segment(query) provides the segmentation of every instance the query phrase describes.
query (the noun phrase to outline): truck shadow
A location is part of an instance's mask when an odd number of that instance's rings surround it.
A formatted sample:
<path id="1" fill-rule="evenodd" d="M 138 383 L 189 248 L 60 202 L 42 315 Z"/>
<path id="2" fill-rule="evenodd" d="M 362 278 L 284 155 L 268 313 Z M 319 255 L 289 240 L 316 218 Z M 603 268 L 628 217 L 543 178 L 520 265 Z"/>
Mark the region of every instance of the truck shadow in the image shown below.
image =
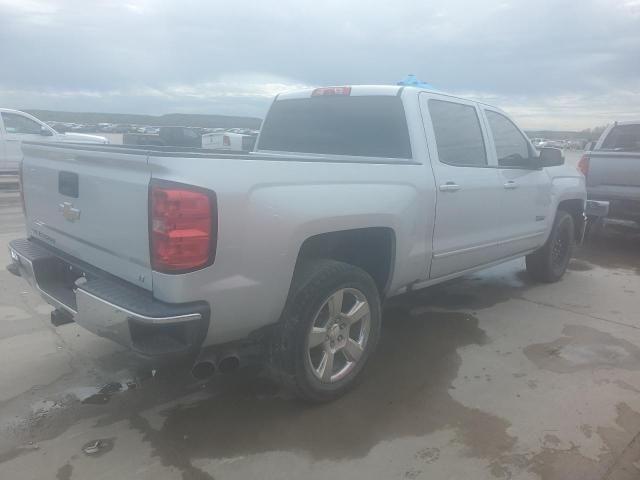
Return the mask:
<path id="1" fill-rule="evenodd" d="M 129 417 L 131 427 L 139 430 L 165 462 L 188 471 L 192 468 L 191 458 L 219 459 L 272 451 L 287 451 L 310 455 L 315 459 L 344 459 L 364 456 L 381 441 L 402 437 L 419 437 L 455 424 L 456 435 L 469 449 L 472 456 L 496 455 L 516 441 L 505 432 L 508 426 L 506 421 L 459 404 L 450 395 L 451 384 L 457 375 L 461 361 L 456 349 L 468 345 L 481 345 L 488 341 L 473 315 L 457 312 L 434 311 L 417 315 L 408 315 L 396 312 L 384 323 L 382 341 L 366 370 L 359 385 L 344 397 L 330 404 L 312 406 L 284 397 L 281 392 L 255 372 L 245 372 L 224 378 L 219 384 L 215 397 L 185 406 L 178 406 L 165 411 L 166 418 L 160 430 L 153 429 L 142 411 L 132 412 Z M 489 431 L 492 436 L 491 442 L 485 439 Z"/>
<path id="2" fill-rule="evenodd" d="M 604 268 L 622 269 L 631 270 L 640 276 L 640 229 L 624 226 L 608 225 L 603 232 L 589 236 L 581 247 L 577 249 L 576 258 Z"/>

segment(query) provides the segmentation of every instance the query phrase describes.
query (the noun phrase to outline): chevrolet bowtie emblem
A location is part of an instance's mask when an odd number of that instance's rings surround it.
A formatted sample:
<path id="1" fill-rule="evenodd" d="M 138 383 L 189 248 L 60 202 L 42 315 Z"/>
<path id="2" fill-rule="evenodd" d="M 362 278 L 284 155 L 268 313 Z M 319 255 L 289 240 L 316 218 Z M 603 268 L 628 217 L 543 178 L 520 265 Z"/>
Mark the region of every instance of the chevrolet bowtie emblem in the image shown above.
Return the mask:
<path id="1" fill-rule="evenodd" d="M 69 202 L 64 202 L 59 204 L 59 208 L 63 215 L 65 219 L 71 222 L 74 222 L 80 218 L 80 209 L 73 207 L 73 204 Z"/>

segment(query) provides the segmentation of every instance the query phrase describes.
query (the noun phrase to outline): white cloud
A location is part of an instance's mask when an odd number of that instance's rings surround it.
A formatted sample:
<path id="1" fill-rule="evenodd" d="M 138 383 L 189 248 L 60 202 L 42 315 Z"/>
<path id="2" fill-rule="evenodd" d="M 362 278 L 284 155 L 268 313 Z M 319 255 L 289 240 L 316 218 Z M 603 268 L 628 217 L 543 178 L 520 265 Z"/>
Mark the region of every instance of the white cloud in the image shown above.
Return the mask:
<path id="1" fill-rule="evenodd" d="M 599 95 L 589 94 L 573 94 L 535 97 L 535 98 L 523 96 L 507 97 L 493 94 L 469 93 L 461 95 L 498 106 L 511 114 L 523 128 L 532 130 L 539 129 L 580 130 L 600 125 L 605 125 L 614 121 L 635 120 L 640 120 L 640 91 L 629 91 L 621 90 Z"/>
<path id="2" fill-rule="evenodd" d="M 640 109 L 636 93 L 640 74 L 640 0 L 569 0 L 561 3 L 554 0 L 487 0 L 481 3 L 468 0 L 407 0 L 396 4 L 383 0 L 325 0 L 320 4 L 315 0 L 246 0 L 240 3 L 217 0 L 46 0 L 0 0 L 0 103 L 47 108 L 120 111 L 138 109 L 163 113 L 180 108 L 210 112 L 217 107 L 236 114 L 261 112 L 271 96 L 280 91 L 312 85 L 372 83 L 394 83 L 409 72 L 445 91 L 481 92 L 496 98 L 497 105 L 516 108 L 528 124 L 582 125 L 591 114 L 595 123 L 611 115 L 623 116 Z"/>

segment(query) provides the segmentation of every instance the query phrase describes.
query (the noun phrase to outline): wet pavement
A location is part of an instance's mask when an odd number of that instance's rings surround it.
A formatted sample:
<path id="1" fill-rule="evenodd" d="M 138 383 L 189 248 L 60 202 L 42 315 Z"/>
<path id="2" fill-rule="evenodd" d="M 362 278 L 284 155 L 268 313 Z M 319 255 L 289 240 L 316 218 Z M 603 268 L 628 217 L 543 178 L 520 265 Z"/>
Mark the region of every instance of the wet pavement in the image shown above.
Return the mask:
<path id="1" fill-rule="evenodd" d="M 49 307 L 20 279 L 0 270 L 0 478 L 41 479 L 281 479 L 285 478 L 416 479 L 640 479 L 640 321 L 638 295 L 640 291 L 640 233 L 611 230 L 581 247 L 565 278 L 556 285 L 540 285 L 529 281 L 520 260 L 392 301 L 385 308 L 382 340 L 358 387 L 331 405 L 306 406 L 286 396 L 255 368 L 221 376 L 208 383 L 196 383 L 181 371 L 152 370 L 122 349 L 71 324 L 53 329 L 48 320 Z M 21 212 L 16 204 L 0 204 L 0 252 L 11 239 L 24 235 Z"/>

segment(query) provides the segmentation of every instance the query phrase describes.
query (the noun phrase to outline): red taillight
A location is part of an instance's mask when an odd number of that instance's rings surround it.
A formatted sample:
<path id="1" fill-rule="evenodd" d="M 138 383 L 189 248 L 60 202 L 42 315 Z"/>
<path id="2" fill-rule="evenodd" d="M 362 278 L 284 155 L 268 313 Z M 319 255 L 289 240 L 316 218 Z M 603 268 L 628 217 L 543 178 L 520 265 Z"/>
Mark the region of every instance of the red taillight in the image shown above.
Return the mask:
<path id="1" fill-rule="evenodd" d="M 588 154 L 586 154 L 582 156 L 577 165 L 578 170 L 586 177 L 588 173 L 589 168 L 589 164 L 590 158 Z"/>
<path id="2" fill-rule="evenodd" d="M 337 87 L 326 87 L 318 88 L 312 91 L 311 97 L 318 96 L 338 96 L 340 95 L 345 96 L 349 96 L 351 92 L 351 86 L 341 86 Z"/>
<path id="3" fill-rule="evenodd" d="M 230 137 L 227 135 L 223 135 L 223 146 L 230 146 Z"/>
<path id="4" fill-rule="evenodd" d="M 186 272 L 211 264 L 215 255 L 217 224 L 217 208 L 215 195 L 211 192 L 183 185 L 166 182 L 153 182 L 150 187 L 150 236 L 151 262 L 154 270 L 170 273 Z"/>
<path id="5" fill-rule="evenodd" d="M 20 196 L 22 207 L 23 213 L 26 218 L 26 207 L 24 194 L 23 177 L 23 161 L 22 159 L 19 163 L 19 186 Z"/>

